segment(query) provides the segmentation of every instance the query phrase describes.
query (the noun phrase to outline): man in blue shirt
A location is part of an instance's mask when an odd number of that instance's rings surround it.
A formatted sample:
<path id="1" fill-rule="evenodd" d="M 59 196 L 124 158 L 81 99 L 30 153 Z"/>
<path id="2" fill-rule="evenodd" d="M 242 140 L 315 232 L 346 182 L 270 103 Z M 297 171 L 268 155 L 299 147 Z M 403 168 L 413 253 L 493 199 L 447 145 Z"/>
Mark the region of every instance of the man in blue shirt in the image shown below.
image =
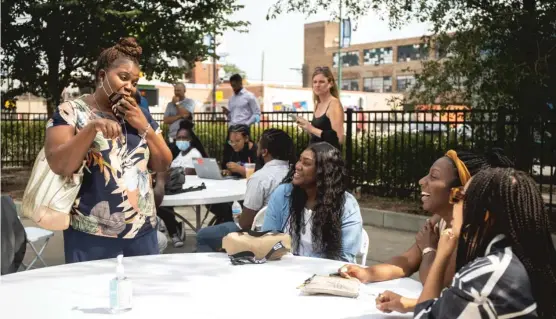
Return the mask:
<path id="1" fill-rule="evenodd" d="M 243 88 L 243 79 L 239 74 L 235 74 L 230 77 L 230 84 L 235 94 L 229 99 L 228 108 L 222 107 L 223 112 L 227 117 L 230 125 L 243 124 L 248 126 L 252 124 L 260 122 L 260 113 L 261 115 L 260 107 L 255 96 L 250 92 Z"/>

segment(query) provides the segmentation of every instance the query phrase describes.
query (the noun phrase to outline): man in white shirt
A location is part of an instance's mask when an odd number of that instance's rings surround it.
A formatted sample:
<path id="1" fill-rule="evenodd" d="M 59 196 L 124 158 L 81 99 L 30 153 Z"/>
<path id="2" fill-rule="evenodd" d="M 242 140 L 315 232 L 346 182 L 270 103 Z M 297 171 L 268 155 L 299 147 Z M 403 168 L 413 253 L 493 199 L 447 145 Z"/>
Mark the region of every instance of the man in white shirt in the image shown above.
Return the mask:
<path id="1" fill-rule="evenodd" d="M 222 239 L 229 233 L 243 230 L 247 230 L 251 228 L 254 218 L 260 209 L 266 206 L 271 194 L 281 183 L 290 171 L 290 167 L 295 166 L 295 153 L 292 139 L 288 134 L 281 130 L 277 129 L 268 129 L 263 132 L 258 144 L 257 154 L 260 161 L 264 163 L 263 167 L 252 175 L 247 182 L 247 187 L 241 215 L 239 221 L 239 225 L 234 222 L 228 222 L 213 226 L 201 229 L 197 234 L 197 252 L 213 252 L 222 250 Z"/>

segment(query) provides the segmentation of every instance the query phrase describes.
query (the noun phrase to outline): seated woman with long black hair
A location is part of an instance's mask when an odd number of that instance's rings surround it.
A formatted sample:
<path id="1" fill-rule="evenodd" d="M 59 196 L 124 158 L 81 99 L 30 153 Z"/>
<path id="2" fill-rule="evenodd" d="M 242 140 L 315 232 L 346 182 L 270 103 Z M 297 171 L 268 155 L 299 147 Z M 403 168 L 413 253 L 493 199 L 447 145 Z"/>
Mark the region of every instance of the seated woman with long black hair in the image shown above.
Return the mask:
<path id="1" fill-rule="evenodd" d="M 285 179 L 285 183 L 279 186 L 272 194 L 266 211 L 262 231 L 271 230 L 288 232 L 292 237 L 292 248 L 295 255 L 316 257 L 353 262 L 360 247 L 362 228 L 362 219 L 359 207 L 355 198 L 347 192 L 345 166 L 339 150 L 325 141 L 310 145 L 301 155 L 294 168 Z"/>
<path id="2" fill-rule="evenodd" d="M 252 141 L 250 135 L 250 130 L 247 125 L 237 124 L 229 127 L 228 132 L 228 138 L 227 142 L 224 146 L 223 157 L 221 163 L 223 176 L 234 176 L 238 178 L 246 178 L 246 172 L 244 164 L 249 163 L 259 164 L 257 162 L 257 144 Z M 215 216 L 214 225 L 233 221 L 232 212 L 231 207 L 233 203 L 218 203 L 220 204 L 207 205 L 207 209 L 211 211 Z M 256 169 L 260 169 L 260 165 L 256 165 Z M 242 201 L 238 202 L 243 205 Z"/>
<path id="3" fill-rule="evenodd" d="M 452 229 L 441 233 L 437 254 L 414 312 L 416 318 L 556 318 L 556 250 L 551 239 L 549 218 L 544 206 L 543 198 L 535 181 L 525 173 L 511 168 L 493 168 L 478 173 L 463 187 L 457 187 L 452 190 L 453 214 Z M 450 287 L 443 290 L 445 273 L 453 250 L 457 250 L 456 273 Z"/>

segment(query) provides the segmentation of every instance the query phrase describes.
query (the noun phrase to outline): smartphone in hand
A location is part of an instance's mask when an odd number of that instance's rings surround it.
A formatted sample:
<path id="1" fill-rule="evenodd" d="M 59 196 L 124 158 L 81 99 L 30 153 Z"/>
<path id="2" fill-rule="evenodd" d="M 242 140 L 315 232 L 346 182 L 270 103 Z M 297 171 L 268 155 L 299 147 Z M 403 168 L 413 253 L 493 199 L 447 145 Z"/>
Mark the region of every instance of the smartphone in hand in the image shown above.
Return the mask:
<path id="1" fill-rule="evenodd" d="M 293 114 L 288 114 L 288 116 L 292 121 L 297 122 L 298 116 L 297 116 Z"/>
<path id="2" fill-rule="evenodd" d="M 125 116 L 117 109 L 117 105 L 119 105 L 119 103 L 124 97 L 122 94 L 114 92 L 109 97 L 109 102 L 111 106 L 111 108 L 114 114 L 115 115 L 119 118 L 123 118 Z"/>

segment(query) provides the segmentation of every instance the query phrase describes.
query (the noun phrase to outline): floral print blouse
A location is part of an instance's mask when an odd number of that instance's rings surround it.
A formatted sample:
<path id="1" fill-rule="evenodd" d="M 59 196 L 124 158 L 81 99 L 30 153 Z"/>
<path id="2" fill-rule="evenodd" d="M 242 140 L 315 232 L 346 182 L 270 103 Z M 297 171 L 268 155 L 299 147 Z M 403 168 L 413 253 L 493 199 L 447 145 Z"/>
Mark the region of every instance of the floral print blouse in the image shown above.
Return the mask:
<path id="1" fill-rule="evenodd" d="M 150 174 L 147 166 L 150 154 L 146 141 L 139 136 L 137 130 L 123 121 L 122 128 L 122 137 L 113 140 L 107 139 L 99 132 L 94 139 L 85 159 L 83 182 L 72 210 L 70 224 L 73 229 L 93 235 L 126 239 L 138 237 L 154 229 L 157 223 L 153 189 Z M 100 117 L 109 118 L 109 116 L 97 111 L 93 112 L 81 97 L 68 103 L 62 103 L 47 124 L 47 129 L 54 126 L 69 125 L 76 127 L 76 133 L 81 129 L 92 119 Z M 159 126 L 148 113 L 144 112 L 147 119 L 153 129 L 157 134 L 161 133 Z"/>

